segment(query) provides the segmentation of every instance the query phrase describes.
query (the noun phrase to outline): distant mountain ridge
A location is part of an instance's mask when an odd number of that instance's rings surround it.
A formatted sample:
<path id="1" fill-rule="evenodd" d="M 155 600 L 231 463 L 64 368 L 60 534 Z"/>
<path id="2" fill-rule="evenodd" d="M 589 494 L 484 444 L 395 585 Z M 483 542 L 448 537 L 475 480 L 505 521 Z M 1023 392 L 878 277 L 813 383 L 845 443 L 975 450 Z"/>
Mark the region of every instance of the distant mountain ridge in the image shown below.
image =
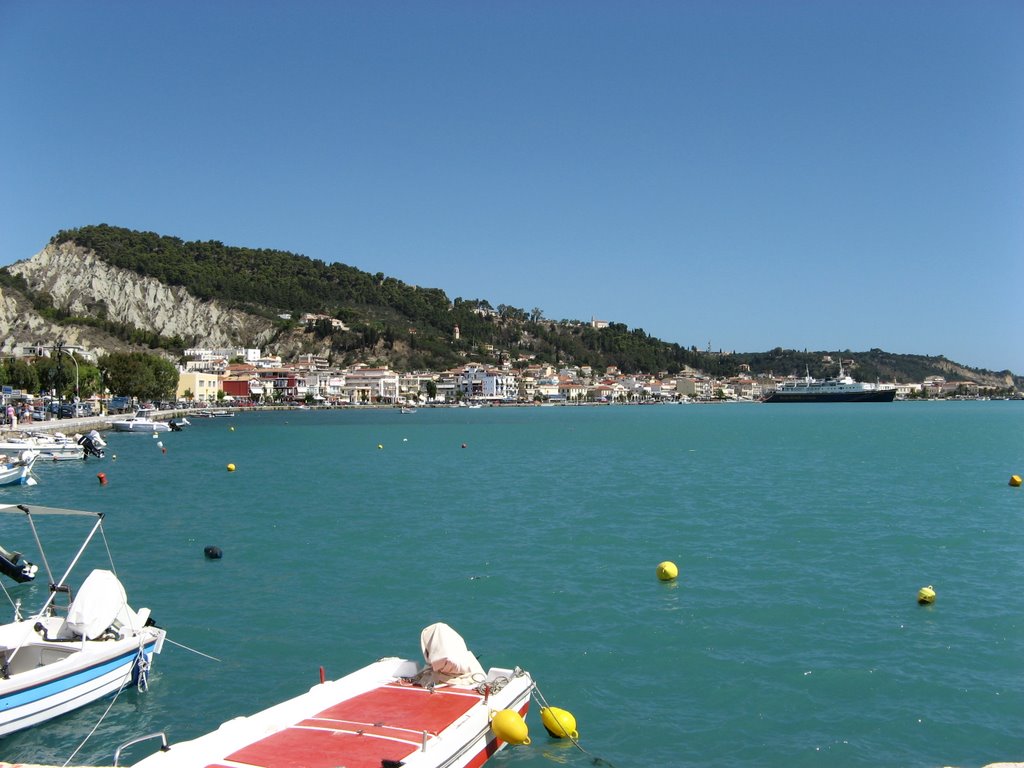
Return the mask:
<path id="1" fill-rule="evenodd" d="M 588 365 L 598 371 L 613 365 L 628 373 L 678 372 L 689 368 L 720 376 L 739 374 L 745 363 L 753 373 L 828 375 L 836 372 L 821 362 L 825 354 L 854 361 L 854 375 L 863 380 L 920 381 L 929 374 L 996 387 L 1024 387 L 1024 380 L 1009 373 L 976 370 L 939 357 L 891 354 L 881 350 L 812 352 L 777 349 L 762 353 L 714 354 L 660 340 L 616 322 L 599 329 L 578 321 L 550 321 L 537 308 L 530 311 L 477 299 L 449 299 L 442 289 L 413 286 L 379 273 L 373 275 L 343 264 L 331 264 L 283 251 L 231 247 L 219 242 L 188 242 L 154 233 L 100 225 L 59 232 L 41 252 L 0 272 L 0 344 L 7 353 L 17 344 L 60 338 L 104 352 L 149 346 L 177 356 L 186 347 L 260 347 L 287 359 L 301 353 L 321 354 L 340 366 L 356 361 L 390 365 L 399 370 L 438 370 L 469 362 L 526 364 L 533 361 L 565 365 Z M 306 312 L 320 316 L 306 323 L 297 322 Z"/>

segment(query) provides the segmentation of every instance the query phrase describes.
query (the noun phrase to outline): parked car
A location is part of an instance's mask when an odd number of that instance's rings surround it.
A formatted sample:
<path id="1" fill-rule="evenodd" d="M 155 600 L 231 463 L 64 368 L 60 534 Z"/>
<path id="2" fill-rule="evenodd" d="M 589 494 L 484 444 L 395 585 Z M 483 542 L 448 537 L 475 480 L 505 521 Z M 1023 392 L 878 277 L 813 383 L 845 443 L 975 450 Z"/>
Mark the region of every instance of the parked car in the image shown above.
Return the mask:
<path id="1" fill-rule="evenodd" d="M 108 403 L 108 413 L 124 413 L 131 409 L 132 405 L 132 398 L 125 396 L 113 396 Z"/>
<path id="2" fill-rule="evenodd" d="M 90 403 L 65 403 L 60 405 L 58 414 L 60 418 L 66 418 L 85 417 L 93 415 L 92 407 Z"/>

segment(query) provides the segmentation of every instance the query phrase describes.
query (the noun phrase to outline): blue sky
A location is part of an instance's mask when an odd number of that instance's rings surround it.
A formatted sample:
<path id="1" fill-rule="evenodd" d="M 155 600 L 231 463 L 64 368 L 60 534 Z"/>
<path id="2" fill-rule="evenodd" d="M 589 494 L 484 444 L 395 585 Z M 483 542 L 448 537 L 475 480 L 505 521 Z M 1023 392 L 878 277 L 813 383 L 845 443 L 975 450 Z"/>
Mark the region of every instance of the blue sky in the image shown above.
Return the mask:
<path id="1" fill-rule="evenodd" d="M 936 354 L 970 365 L 1024 374 L 1024 3 L 1008 1 L 709 2 L 27 2 L 0 2 L 0 265 L 31 257 L 60 229 L 103 222 L 195 240 L 288 250 L 445 290 L 448 295 L 541 310 L 551 319 L 610 319 L 687 346 L 742 351 L 786 348 Z"/>

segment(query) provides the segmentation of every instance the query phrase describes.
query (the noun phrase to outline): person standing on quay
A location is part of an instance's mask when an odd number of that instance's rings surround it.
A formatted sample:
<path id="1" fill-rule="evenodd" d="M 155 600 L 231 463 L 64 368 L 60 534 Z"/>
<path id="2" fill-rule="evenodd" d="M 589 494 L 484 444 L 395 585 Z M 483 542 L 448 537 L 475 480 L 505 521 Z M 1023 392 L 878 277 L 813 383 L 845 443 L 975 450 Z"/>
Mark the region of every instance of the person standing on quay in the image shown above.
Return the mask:
<path id="1" fill-rule="evenodd" d="M 17 427 L 17 419 L 15 411 L 13 404 L 8 404 L 6 411 L 7 420 L 12 430 Z"/>

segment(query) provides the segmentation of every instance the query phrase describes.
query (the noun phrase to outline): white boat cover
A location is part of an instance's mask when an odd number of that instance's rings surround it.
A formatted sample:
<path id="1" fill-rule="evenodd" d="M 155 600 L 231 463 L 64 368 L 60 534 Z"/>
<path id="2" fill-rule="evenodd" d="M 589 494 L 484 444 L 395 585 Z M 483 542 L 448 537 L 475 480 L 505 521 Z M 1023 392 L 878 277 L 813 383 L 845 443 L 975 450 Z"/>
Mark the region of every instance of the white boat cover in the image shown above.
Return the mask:
<path id="1" fill-rule="evenodd" d="M 458 685 L 472 683 L 474 675 L 480 675 L 477 681 L 483 680 L 485 676 L 484 670 L 473 653 L 469 651 L 463 638 L 447 624 L 439 622 L 424 628 L 421 633 L 421 646 L 424 658 L 430 667 L 434 683 L 450 683 Z"/>
<path id="2" fill-rule="evenodd" d="M 65 626 L 74 634 L 90 640 L 96 639 L 116 622 L 120 625 L 138 628 L 138 618 L 127 604 L 126 592 L 117 577 L 109 570 L 96 569 L 92 571 L 83 583 L 69 608 Z"/>

